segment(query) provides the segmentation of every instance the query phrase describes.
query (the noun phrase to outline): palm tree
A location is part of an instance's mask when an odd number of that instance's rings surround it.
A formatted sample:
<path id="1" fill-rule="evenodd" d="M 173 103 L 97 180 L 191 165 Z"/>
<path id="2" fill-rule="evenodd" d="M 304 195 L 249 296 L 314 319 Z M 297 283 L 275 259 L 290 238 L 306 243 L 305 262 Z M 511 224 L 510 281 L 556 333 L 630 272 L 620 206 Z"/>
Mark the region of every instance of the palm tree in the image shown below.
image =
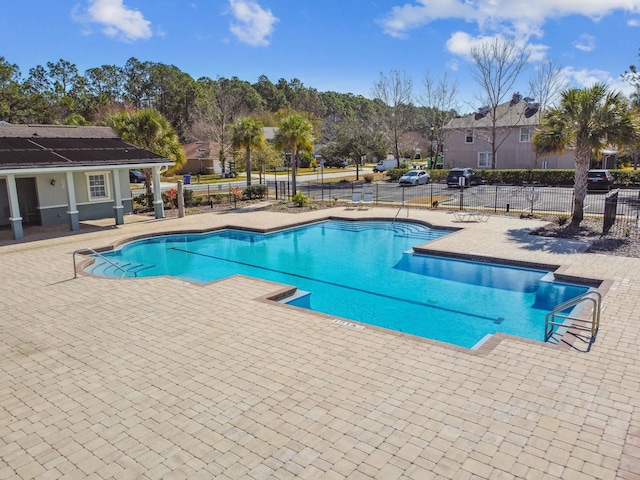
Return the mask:
<path id="1" fill-rule="evenodd" d="M 238 149 L 243 148 L 245 151 L 246 173 L 246 182 L 247 186 L 251 186 L 251 150 L 261 148 L 265 142 L 265 137 L 263 132 L 261 122 L 250 118 L 240 118 L 232 125 L 232 144 L 233 148 Z"/>
<path id="2" fill-rule="evenodd" d="M 546 111 L 539 127 L 531 140 L 537 156 L 543 156 L 561 152 L 572 146 L 575 150 L 575 168 L 574 209 L 571 223 L 576 227 L 583 219 L 583 211 L 587 188 L 587 174 L 592 154 L 597 154 L 607 146 L 623 146 L 638 137 L 638 130 L 634 123 L 634 116 L 626 100 L 620 92 L 611 92 L 605 84 L 598 84 L 582 89 L 575 88 L 564 90 L 560 95 L 559 105 Z"/>
<path id="3" fill-rule="evenodd" d="M 174 165 L 170 167 L 169 172 L 179 170 L 186 161 L 185 153 L 175 130 L 164 116 L 152 109 L 146 109 L 133 112 L 123 112 L 111 115 L 106 118 L 106 124 L 112 128 L 121 138 L 127 142 L 150 151 L 156 154 L 174 161 Z M 146 178 L 145 185 L 147 192 L 151 194 L 150 171 L 146 168 L 144 172 Z"/>
<path id="4" fill-rule="evenodd" d="M 297 114 L 289 114 L 280 121 L 275 139 L 276 146 L 286 152 L 289 151 L 292 153 L 292 191 L 295 196 L 297 192 L 296 178 L 298 158 L 298 153 L 302 151 L 312 152 L 314 137 L 312 123 L 308 120 Z"/>

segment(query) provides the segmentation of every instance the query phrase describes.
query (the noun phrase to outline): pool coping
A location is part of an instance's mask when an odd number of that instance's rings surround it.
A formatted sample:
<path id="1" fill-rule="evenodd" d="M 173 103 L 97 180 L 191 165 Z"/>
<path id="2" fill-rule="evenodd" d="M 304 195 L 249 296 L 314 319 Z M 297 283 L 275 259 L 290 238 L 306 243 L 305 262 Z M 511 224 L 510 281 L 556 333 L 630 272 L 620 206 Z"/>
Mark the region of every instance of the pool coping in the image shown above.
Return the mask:
<path id="1" fill-rule="evenodd" d="M 286 304 L 281 301 L 297 292 L 297 287 L 241 274 L 236 274 L 206 283 L 197 282 L 165 275 L 155 277 L 183 282 L 195 286 L 204 287 L 236 277 L 245 277 L 280 287 L 275 292 L 253 298 L 254 300 L 279 303 L 282 307 L 298 309 L 312 315 L 331 320 L 338 319 L 368 328 L 405 338 L 410 338 L 473 355 L 485 356 L 504 340 L 513 340 L 529 344 L 542 345 L 551 348 L 572 349 L 587 353 L 597 337 L 592 339 L 585 351 L 578 348 L 579 336 L 573 335 L 567 339 L 571 329 L 568 324 L 566 332 L 558 339 L 557 343 L 543 342 L 498 332 L 480 340 L 474 347 L 468 348 L 428 338 L 389 329 L 304 308 Z M 440 238 L 412 247 L 416 253 L 441 257 L 550 271 L 558 280 L 570 283 L 580 283 L 590 286 L 601 294 L 603 299 L 613 282 L 609 280 L 578 276 L 562 273 L 568 268 L 562 265 L 528 261 L 475 254 L 445 251 L 421 246 L 434 244 L 444 238 Z M 228 229 L 259 233 L 270 233 L 324 222 L 329 220 L 362 221 L 388 221 L 397 219 L 385 216 L 357 218 L 335 215 L 317 219 L 293 222 L 281 226 L 265 228 L 257 228 L 235 225 L 231 223 L 206 229 L 187 229 L 137 235 L 116 241 L 109 245 L 93 248 L 96 253 L 111 251 L 125 244 L 140 240 L 161 236 L 199 234 L 205 234 Z M 439 226 L 423 220 L 404 218 L 398 221 L 424 225 L 436 230 L 448 230 L 454 235 L 464 230 L 464 227 Z M 84 270 L 96 260 L 87 258 L 78 264 L 78 274 L 95 276 Z M 95 277 L 116 280 L 137 280 L 135 278 Z M 588 318 L 587 312 L 583 308 L 577 318 Z M 92 253 L 87 248 L 77 252 L 81 254 Z"/>

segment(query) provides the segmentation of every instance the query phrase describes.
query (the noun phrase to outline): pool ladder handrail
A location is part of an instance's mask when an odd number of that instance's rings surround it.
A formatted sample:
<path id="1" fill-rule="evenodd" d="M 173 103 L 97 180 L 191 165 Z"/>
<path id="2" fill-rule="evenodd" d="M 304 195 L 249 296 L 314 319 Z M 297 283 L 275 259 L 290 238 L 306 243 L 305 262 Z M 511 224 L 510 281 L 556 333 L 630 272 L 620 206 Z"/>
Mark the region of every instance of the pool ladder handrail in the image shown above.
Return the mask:
<path id="1" fill-rule="evenodd" d="M 76 254 L 80 253 L 85 254 L 87 251 L 97 256 L 118 270 L 120 270 L 123 272 L 120 278 L 124 277 L 128 272 L 128 271 L 116 263 L 110 260 L 98 252 L 91 248 L 84 248 L 73 251 L 73 256 L 74 278 L 77 278 Z M 137 276 L 136 272 L 134 272 L 134 275 Z"/>
<path id="2" fill-rule="evenodd" d="M 392 220 L 392 225 L 394 224 L 397 218 L 401 211 L 405 206 L 404 201 L 403 201 L 394 217 L 393 222 Z M 409 211 L 407 207 L 407 216 L 409 215 Z"/>
<path id="3" fill-rule="evenodd" d="M 568 300 L 558 305 L 550 312 L 545 316 L 545 343 L 553 336 L 553 326 L 569 328 L 570 329 L 590 332 L 590 342 L 594 341 L 598 331 L 600 323 L 602 296 L 597 290 L 591 290 L 578 296 Z M 591 318 L 587 319 L 560 313 L 564 310 L 578 305 L 584 302 L 592 303 L 592 309 Z M 576 325 L 576 323 L 566 324 L 564 320 L 569 320 L 580 323 Z M 555 321 L 562 318 L 562 322 Z"/>

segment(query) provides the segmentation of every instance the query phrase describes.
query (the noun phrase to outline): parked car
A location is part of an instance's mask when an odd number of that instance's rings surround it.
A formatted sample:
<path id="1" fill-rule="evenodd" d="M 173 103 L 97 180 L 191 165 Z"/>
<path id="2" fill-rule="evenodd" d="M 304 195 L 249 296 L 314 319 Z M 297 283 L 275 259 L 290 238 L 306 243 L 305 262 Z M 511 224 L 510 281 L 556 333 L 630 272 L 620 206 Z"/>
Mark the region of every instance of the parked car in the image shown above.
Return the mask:
<path id="1" fill-rule="evenodd" d="M 130 183 L 144 183 L 146 179 L 145 175 L 141 172 L 137 170 L 130 170 L 129 173 Z"/>
<path id="2" fill-rule="evenodd" d="M 601 190 L 610 191 L 614 183 L 614 179 L 612 175 L 609 170 L 599 169 L 595 169 L 593 170 L 589 170 L 587 176 L 587 190 Z"/>
<path id="3" fill-rule="evenodd" d="M 454 168 L 449 171 L 447 176 L 446 183 L 449 188 L 458 187 L 460 186 L 460 178 L 464 178 L 464 186 L 479 185 L 482 183 L 482 179 L 481 174 L 477 172 L 470 168 Z"/>
<path id="4" fill-rule="evenodd" d="M 346 168 L 348 165 L 348 161 L 346 160 L 325 160 L 323 166 L 329 168 Z"/>
<path id="5" fill-rule="evenodd" d="M 430 176 L 428 172 L 420 169 L 412 170 L 407 172 L 399 179 L 399 183 L 401 186 L 406 185 L 414 185 L 427 184 L 430 180 Z"/>

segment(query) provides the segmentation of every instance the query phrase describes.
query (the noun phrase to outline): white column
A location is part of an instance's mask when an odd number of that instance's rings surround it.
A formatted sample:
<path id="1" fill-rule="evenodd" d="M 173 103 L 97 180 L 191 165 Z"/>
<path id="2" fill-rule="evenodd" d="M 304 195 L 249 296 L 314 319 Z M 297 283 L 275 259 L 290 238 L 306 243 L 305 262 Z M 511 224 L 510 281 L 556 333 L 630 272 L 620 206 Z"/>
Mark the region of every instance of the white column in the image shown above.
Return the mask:
<path id="1" fill-rule="evenodd" d="M 115 224 L 120 225 L 124 224 L 124 207 L 122 203 L 122 199 L 120 179 L 120 170 L 114 170 L 113 173 L 114 199 L 114 210 Z"/>
<path id="2" fill-rule="evenodd" d="M 22 218 L 20 214 L 20 207 L 18 199 L 16 182 L 15 181 L 15 174 L 8 174 L 6 180 L 10 212 L 9 220 L 11 225 L 13 239 L 18 240 L 24 237 Z"/>
<path id="3" fill-rule="evenodd" d="M 154 198 L 154 204 L 155 218 L 157 219 L 164 218 L 164 211 L 162 197 L 161 193 L 160 172 L 160 167 L 156 166 L 152 168 L 152 178 Z"/>
<path id="4" fill-rule="evenodd" d="M 67 191 L 68 209 L 67 211 L 70 228 L 71 231 L 79 231 L 79 212 L 77 208 L 76 198 L 75 193 L 75 187 L 73 177 L 73 172 L 67 170 L 66 175 Z"/>

